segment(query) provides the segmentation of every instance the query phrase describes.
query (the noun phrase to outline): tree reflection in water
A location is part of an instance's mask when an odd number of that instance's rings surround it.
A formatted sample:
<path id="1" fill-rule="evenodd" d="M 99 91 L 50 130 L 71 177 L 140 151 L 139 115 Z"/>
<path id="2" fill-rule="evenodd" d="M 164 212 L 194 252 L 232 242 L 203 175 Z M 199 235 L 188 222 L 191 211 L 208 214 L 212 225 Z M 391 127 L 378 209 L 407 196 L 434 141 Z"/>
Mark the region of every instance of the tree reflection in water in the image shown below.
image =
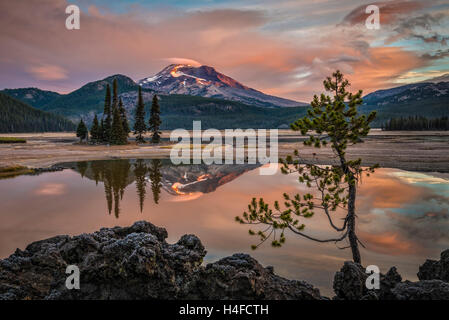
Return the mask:
<path id="1" fill-rule="evenodd" d="M 162 175 L 160 171 L 162 167 L 162 161 L 157 159 L 149 160 L 144 160 L 140 159 L 136 160 L 121 159 L 112 161 L 104 160 L 85 162 L 77 162 L 74 168 L 79 172 L 82 177 L 86 177 L 95 181 L 98 186 L 98 182 L 103 182 L 107 207 L 109 214 L 113 212 L 117 219 L 120 215 L 120 201 L 123 199 L 125 188 L 129 185 L 135 182 L 137 195 L 139 200 L 140 211 L 143 211 L 144 204 L 147 191 L 147 182 L 149 177 L 154 201 L 157 204 L 159 200 L 162 185 L 161 182 Z"/>

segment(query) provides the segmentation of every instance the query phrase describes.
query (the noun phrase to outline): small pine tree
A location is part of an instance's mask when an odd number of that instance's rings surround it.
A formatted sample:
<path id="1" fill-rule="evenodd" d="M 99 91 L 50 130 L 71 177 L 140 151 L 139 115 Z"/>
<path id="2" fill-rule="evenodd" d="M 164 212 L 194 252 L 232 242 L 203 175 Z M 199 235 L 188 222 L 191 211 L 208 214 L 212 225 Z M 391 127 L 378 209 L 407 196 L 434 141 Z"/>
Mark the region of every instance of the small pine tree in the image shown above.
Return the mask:
<path id="1" fill-rule="evenodd" d="M 99 141 L 100 135 L 100 128 L 98 120 L 96 113 L 93 120 L 93 123 L 91 129 L 91 139 L 92 139 L 94 143 L 97 143 Z"/>
<path id="2" fill-rule="evenodd" d="M 160 109 L 158 101 L 157 95 L 154 95 L 153 97 L 150 115 L 149 124 L 149 128 L 152 133 L 152 137 L 151 142 L 154 143 L 159 143 L 160 141 L 160 136 L 161 132 L 159 130 L 161 124 L 160 113 Z"/>
<path id="3" fill-rule="evenodd" d="M 347 147 L 362 142 L 361 138 L 366 137 L 370 130 L 370 124 L 375 118 L 377 112 L 371 112 L 368 116 L 361 113 L 359 109 L 363 102 L 361 89 L 355 93 L 347 91 L 350 84 L 338 70 L 323 82 L 325 90 L 330 94 L 315 95 L 306 116 L 294 122 L 291 126 L 292 130 L 301 132 L 307 139 L 303 142 L 305 146 L 319 148 L 329 146 L 337 161 L 331 165 L 304 164 L 297 149 L 293 155 L 281 160 L 281 173 L 288 174 L 293 173 L 298 174 L 298 181 L 305 184 L 309 188 L 315 188 L 314 192 L 291 195 L 283 193 L 283 202 L 275 201 L 273 208 L 261 198 L 257 201 L 254 197 L 242 216 L 237 216 L 236 221 L 240 223 L 269 225 L 258 232 L 249 229 L 249 234 L 259 236 L 261 245 L 272 236 L 272 247 L 280 247 L 286 242 L 285 231 L 289 231 L 304 238 L 322 243 L 329 242 L 337 243 L 347 241 L 351 249 L 354 262 L 361 263 L 361 257 L 359 249 L 359 240 L 356 233 L 356 192 L 363 175 L 373 173 L 377 165 L 366 167 L 362 165 L 362 159 L 349 158 L 346 153 Z M 316 211 L 322 211 L 327 217 L 330 227 L 340 235 L 322 239 L 304 233 L 305 225 L 301 222 L 313 216 Z M 335 224 L 338 210 L 344 212 L 345 216 L 342 223 Z M 254 250 L 259 245 L 253 245 Z"/>
<path id="4" fill-rule="evenodd" d="M 142 95 L 142 90 L 140 86 L 139 85 L 138 98 L 135 114 L 134 133 L 135 135 L 136 133 L 136 141 L 139 143 L 144 143 L 145 141 L 142 135 L 146 132 L 147 128 L 145 122 L 145 107 Z"/>
<path id="5" fill-rule="evenodd" d="M 105 98 L 104 107 L 103 120 L 103 130 L 102 134 L 104 142 L 108 143 L 110 142 L 111 132 L 112 120 L 111 99 L 111 93 L 109 84 L 107 84 Z"/>
<path id="6" fill-rule="evenodd" d="M 78 125 L 76 133 L 76 136 L 80 138 L 80 142 L 81 142 L 86 139 L 87 141 L 88 136 L 88 132 L 87 128 L 82 119 L 81 119 Z"/>

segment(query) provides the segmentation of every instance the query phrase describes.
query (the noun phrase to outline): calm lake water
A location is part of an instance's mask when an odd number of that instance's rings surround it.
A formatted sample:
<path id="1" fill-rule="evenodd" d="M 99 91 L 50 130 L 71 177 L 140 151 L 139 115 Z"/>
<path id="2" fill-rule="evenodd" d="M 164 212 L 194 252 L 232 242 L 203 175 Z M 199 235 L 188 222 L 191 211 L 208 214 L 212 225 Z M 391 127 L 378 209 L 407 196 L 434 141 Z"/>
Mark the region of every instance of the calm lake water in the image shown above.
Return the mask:
<path id="1" fill-rule="evenodd" d="M 248 235 L 248 226 L 237 224 L 233 219 L 245 210 L 252 197 L 262 197 L 269 203 L 281 198 L 284 191 L 290 194 L 301 193 L 307 190 L 304 185 L 299 184 L 295 175 L 261 176 L 256 165 L 206 165 L 172 166 L 169 161 L 155 160 L 114 160 L 71 163 L 64 164 L 65 170 L 33 176 L 21 176 L 0 181 L 0 258 L 8 257 L 17 248 L 23 249 L 31 242 L 61 234 L 75 235 L 95 231 L 102 227 L 127 226 L 138 220 L 145 220 L 167 229 L 169 235 L 168 242 L 175 242 L 184 234 L 195 234 L 200 238 L 208 252 L 205 262 L 211 262 L 237 252 L 249 253 L 265 265 L 272 265 L 278 274 L 293 279 L 306 280 L 321 289 L 322 293 L 332 296 L 332 281 L 334 274 L 351 255 L 349 250 L 339 250 L 334 243 L 321 244 L 289 234 L 285 245 L 281 248 L 275 248 L 265 245 L 253 252 L 249 247 L 258 240 Z M 376 264 L 384 272 L 396 265 L 403 278 L 415 281 L 418 267 L 427 258 L 438 258 L 441 250 L 449 248 L 449 178 L 440 174 L 410 172 L 394 169 L 379 169 L 373 176 L 364 179 L 358 193 L 357 207 L 359 236 L 366 247 L 361 249 L 363 265 Z M 319 237 L 333 236 L 325 216 L 318 213 L 305 221 L 307 234 Z"/>

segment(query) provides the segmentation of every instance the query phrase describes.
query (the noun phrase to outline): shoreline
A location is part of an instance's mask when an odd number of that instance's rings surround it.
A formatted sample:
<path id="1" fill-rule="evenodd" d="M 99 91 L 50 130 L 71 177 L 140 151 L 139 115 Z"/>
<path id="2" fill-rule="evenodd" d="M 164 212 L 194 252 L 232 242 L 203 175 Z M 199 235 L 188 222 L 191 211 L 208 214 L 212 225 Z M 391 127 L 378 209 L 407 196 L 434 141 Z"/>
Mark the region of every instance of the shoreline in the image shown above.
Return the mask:
<path id="1" fill-rule="evenodd" d="M 132 140 L 130 144 L 122 146 L 84 145 L 76 144 L 77 139 L 74 133 L 63 133 L 38 133 L 0 134 L 0 136 L 8 136 L 19 137 L 27 139 L 27 144 L 0 144 L 0 168 L 19 166 L 31 169 L 44 169 L 66 162 L 125 159 L 169 159 L 171 149 L 166 144 L 154 146 L 148 143 L 143 145 L 136 145 Z M 348 148 L 348 154 L 350 158 L 362 158 L 364 166 L 369 166 L 377 163 L 382 167 L 413 171 L 449 173 L 449 132 L 419 131 L 387 131 L 373 130 L 364 140 L 364 142 Z M 299 149 L 303 161 L 319 164 L 332 164 L 332 151 L 328 148 L 317 149 L 303 146 L 301 140 L 305 138 L 290 130 L 279 130 L 279 144 L 278 149 L 279 157 L 284 157 L 293 153 L 294 149 Z M 162 137 L 166 142 L 169 138 L 170 131 L 164 131 Z"/>

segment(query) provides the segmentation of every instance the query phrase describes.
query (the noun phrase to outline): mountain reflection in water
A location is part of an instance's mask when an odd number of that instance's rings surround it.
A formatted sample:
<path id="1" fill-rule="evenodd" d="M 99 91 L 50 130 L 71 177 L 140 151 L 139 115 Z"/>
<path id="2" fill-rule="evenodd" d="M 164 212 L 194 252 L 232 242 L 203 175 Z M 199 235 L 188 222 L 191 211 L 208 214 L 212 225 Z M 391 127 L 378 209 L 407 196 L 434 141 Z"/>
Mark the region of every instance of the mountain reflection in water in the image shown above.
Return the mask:
<path id="1" fill-rule="evenodd" d="M 170 161 L 157 159 L 146 160 L 140 159 L 134 160 L 122 159 L 113 161 L 103 160 L 86 162 L 68 163 L 63 164 L 62 167 L 71 168 L 79 172 L 81 176 L 95 181 L 97 184 L 103 181 L 107 208 L 110 215 L 113 211 L 116 218 L 120 217 L 120 202 L 123 198 L 127 185 L 135 183 L 141 213 L 143 211 L 147 190 L 147 184 L 150 184 L 154 203 L 158 204 L 162 187 L 169 194 L 182 197 L 179 201 L 197 198 L 203 194 L 213 192 L 220 186 L 233 180 L 248 171 L 261 166 L 251 164 L 229 165 L 209 165 L 203 164 L 173 166 Z"/>

